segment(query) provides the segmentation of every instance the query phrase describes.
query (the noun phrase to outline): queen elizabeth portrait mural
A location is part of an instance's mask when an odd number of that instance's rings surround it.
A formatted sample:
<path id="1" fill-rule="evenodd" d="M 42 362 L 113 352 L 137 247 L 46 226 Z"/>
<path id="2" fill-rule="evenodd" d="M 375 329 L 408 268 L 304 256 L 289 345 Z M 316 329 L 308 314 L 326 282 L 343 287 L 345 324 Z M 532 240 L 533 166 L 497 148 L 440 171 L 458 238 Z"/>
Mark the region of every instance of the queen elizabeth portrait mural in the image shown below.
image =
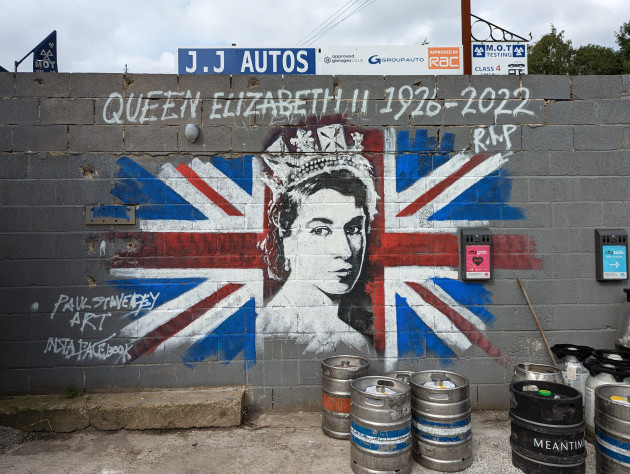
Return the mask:
<path id="1" fill-rule="evenodd" d="M 350 353 L 383 360 L 386 368 L 395 368 L 400 360 L 432 358 L 444 365 L 480 351 L 504 366 L 510 361 L 489 334 L 496 317 L 491 313 L 492 293 L 484 284 L 465 282 L 459 278 L 458 229 L 524 218 L 522 210 L 509 204 L 512 178 L 504 168 L 511 153 L 455 148 L 455 135 L 421 128 L 358 127 L 339 114 L 304 120 L 302 126 L 273 126 L 259 144 L 257 153 L 199 155 L 192 158 L 119 157 L 112 193 L 120 203 L 136 206 L 137 230 L 110 232 L 103 248 L 111 247 L 109 286 L 120 294 L 133 295 L 135 307 L 120 314 L 121 327 L 110 337 L 120 346 L 115 362 L 126 364 L 151 360 L 158 354 L 193 368 L 202 362 L 241 363 L 248 369 L 280 350 L 285 357 L 320 359 L 330 354 Z M 495 268 L 535 268 L 540 263 L 531 255 L 535 245 L 524 235 L 493 233 Z"/>

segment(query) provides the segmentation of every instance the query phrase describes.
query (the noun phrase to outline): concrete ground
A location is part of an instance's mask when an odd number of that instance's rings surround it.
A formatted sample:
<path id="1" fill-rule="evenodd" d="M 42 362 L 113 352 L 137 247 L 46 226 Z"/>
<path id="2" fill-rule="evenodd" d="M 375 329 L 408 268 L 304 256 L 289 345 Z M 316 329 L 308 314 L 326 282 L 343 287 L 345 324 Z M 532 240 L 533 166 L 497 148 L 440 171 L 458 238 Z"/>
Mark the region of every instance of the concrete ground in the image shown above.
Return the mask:
<path id="1" fill-rule="evenodd" d="M 183 430 L 101 431 L 90 428 L 66 434 L 40 436 L 9 448 L 0 458 L 0 472 L 5 473 L 152 473 L 350 473 L 350 441 L 332 439 L 322 434 L 320 413 L 299 412 L 284 414 L 260 414 L 238 428 L 187 429 Z M 521 473 L 511 465 L 510 429 L 507 411 L 473 411 L 473 465 L 463 473 Z M 595 473 L 595 454 L 593 445 L 588 442 L 587 473 Z M 434 473 L 413 461 L 412 473 Z"/>

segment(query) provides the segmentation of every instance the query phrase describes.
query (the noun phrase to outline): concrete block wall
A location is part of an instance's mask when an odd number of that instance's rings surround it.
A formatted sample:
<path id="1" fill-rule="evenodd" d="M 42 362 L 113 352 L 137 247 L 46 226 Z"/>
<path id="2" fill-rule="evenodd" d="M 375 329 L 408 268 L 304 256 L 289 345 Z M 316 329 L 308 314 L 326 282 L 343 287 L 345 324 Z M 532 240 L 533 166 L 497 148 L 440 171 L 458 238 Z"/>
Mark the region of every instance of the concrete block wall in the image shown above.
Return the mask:
<path id="1" fill-rule="evenodd" d="M 249 385 L 254 410 L 318 409 L 321 395 L 320 362 L 328 356 L 351 353 L 371 359 L 374 374 L 393 369 L 423 370 L 441 367 L 468 376 L 474 408 L 506 408 L 514 363 L 550 361 L 516 278 L 523 281 L 550 343 L 574 343 L 613 349 L 618 313 L 628 280 L 600 282 L 595 279 L 595 229 L 630 228 L 630 76 L 426 76 L 312 77 L 0 73 L 0 388 L 2 394 L 61 392 L 70 385 L 90 392 L 165 387 Z M 479 282 L 463 281 L 459 270 L 458 230 L 481 226 L 493 232 L 493 279 Z M 115 205 L 134 207 L 136 223 L 88 224 L 85 216 L 98 204 L 106 216 L 115 216 Z M 195 124 L 201 133 L 193 143 L 185 136 L 186 124 Z"/>

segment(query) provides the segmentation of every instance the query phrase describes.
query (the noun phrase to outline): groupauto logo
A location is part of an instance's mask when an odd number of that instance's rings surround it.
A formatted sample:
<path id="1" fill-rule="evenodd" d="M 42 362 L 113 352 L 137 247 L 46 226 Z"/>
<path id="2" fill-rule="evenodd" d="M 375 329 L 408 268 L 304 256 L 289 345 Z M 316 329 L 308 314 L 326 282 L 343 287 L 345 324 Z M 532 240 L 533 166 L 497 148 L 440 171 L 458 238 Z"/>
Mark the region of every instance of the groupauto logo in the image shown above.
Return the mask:
<path id="1" fill-rule="evenodd" d="M 371 64 L 379 64 L 381 63 L 381 59 L 377 56 L 379 55 L 374 55 L 370 57 L 369 56 L 368 62 Z"/>

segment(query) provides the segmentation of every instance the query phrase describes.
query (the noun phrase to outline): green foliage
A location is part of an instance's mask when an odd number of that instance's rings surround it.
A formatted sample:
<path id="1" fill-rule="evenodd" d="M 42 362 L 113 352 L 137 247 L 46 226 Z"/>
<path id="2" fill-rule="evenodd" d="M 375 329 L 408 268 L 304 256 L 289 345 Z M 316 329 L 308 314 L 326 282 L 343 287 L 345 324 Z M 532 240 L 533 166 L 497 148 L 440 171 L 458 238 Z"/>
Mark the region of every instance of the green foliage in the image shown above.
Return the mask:
<path id="1" fill-rule="evenodd" d="M 574 52 L 571 41 L 564 39 L 564 31 L 558 32 L 553 24 L 551 26 L 551 32 L 545 35 L 529 49 L 528 60 L 528 73 L 533 74 L 562 75 L 573 73 L 573 62 Z"/>
<path id="2" fill-rule="evenodd" d="M 622 73 L 622 59 L 620 54 L 611 48 L 591 44 L 580 47 L 575 51 L 574 62 L 574 74 L 583 75 L 613 75 Z"/>
<path id="3" fill-rule="evenodd" d="M 621 58 L 622 66 L 623 73 L 630 73 L 630 21 L 625 23 L 620 27 L 619 31 L 615 33 L 616 41 L 620 49 L 619 54 Z"/>
<path id="4" fill-rule="evenodd" d="M 550 33 L 542 36 L 539 41 L 535 43 L 529 48 L 528 57 L 528 70 L 529 74 L 582 75 L 610 75 L 630 73 L 630 22 L 626 22 L 615 34 L 620 50 L 616 51 L 611 48 L 590 44 L 574 49 L 571 40 L 564 39 L 564 31 L 558 31 L 552 23 Z"/>
<path id="5" fill-rule="evenodd" d="M 80 397 L 84 395 L 85 393 L 85 389 L 80 389 L 76 388 L 72 385 L 71 385 L 65 388 L 65 398 L 70 399 L 72 399 Z"/>

